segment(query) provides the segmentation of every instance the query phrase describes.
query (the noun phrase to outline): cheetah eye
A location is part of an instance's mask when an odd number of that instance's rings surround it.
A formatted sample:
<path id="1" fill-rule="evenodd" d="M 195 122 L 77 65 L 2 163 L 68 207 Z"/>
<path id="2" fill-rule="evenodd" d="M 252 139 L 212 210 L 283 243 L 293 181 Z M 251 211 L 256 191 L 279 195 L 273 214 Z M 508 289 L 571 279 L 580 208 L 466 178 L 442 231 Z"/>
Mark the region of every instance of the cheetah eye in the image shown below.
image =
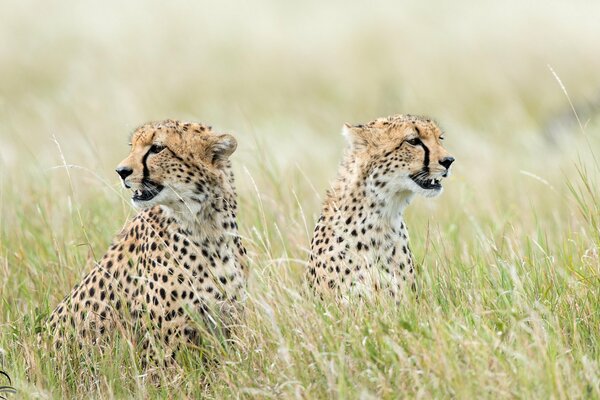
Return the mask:
<path id="1" fill-rule="evenodd" d="M 413 146 L 415 146 L 421 143 L 421 142 L 420 138 L 416 137 L 418 138 L 414 138 L 406 140 L 406 142 Z"/>
<path id="2" fill-rule="evenodd" d="M 442 141 L 446 139 L 445 138 L 444 136 L 440 136 L 439 139 L 440 140 Z"/>
<path id="3" fill-rule="evenodd" d="M 159 153 L 166 148 L 165 147 L 164 145 L 153 144 L 151 147 L 149 152 L 151 153 L 155 153 L 155 154 Z"/>

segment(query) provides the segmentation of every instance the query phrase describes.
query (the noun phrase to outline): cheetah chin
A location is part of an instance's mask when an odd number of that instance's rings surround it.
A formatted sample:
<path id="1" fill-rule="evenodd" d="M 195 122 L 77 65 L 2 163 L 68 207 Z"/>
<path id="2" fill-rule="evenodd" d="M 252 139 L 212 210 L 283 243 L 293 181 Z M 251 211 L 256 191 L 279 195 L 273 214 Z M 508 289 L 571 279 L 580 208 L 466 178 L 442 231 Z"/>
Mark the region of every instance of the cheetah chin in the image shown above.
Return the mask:
<path id="1" fill-rule="evenodd" d="M 421 188 L 427 190 L 440 190 L 442 189 L 441 180 L 443 178 L 438 178 L 426 177 L 420 178 L 413 175 L 409 175 L 413 182 L 414 182 Z"/>
<path id="2" fill-rule="evenodd" d="M 153 182 L 149 180 L 144 180 L 141 185 L 139 189 L 135 190 L 132 197 L 134 204 L 138 203 L 147 202 L 152 200 L 159 194 L 164 190 L 164 186 Z"/>
<path id="3" fill-rule="evenodd" d="M 448 175 L 444 173 L 442 176 L 434 177 L 430 176 L 426 171 L 421 171 L 418 173 L 409 175 L 412 185 L 410 186 L 416 186 L 413 191 L 426 197 L 434 197 L 439 196 L 443 192 L 442 179 Z"/>

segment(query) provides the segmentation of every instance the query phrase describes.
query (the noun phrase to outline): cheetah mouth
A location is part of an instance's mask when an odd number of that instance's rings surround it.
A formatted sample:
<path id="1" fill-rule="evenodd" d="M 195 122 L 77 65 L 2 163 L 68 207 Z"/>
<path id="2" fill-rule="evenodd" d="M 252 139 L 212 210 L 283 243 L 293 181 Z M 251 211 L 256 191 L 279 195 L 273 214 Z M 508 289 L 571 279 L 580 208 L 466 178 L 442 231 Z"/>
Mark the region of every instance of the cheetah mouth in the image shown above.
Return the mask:
<path id="1" fill-rule="evenodd" d="M 421 188 L 427 190 L 440 190 L 442 187 L 441 182 L 441 178 L 430 178 L 418 176 L 421 174 L 416 174 L 414 175 L 410 175 L 410 178 Z"/>
<path id="2" fill-rule="evenodd" d="M 161 185 L 147 180 L 144 180 L 142 184 L 140 189 L 135 190 L 132 199 L 133 201 L 142 202 L 151 200 L 159 194 L 165 187 Z"/>

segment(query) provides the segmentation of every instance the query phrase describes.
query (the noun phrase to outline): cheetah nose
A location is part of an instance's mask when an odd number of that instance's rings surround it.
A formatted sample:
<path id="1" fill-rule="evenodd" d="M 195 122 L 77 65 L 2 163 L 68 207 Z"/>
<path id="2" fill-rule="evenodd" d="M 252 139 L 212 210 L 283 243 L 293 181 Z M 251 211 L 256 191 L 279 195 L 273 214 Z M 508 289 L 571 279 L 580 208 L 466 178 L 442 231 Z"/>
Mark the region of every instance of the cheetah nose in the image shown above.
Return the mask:
<path id="1" fill-rule="evenodd" d="M 447 169 L 449 169 L 451 165 L 455 160 L 455 158 L 450 156 L 446 157 L 445 157 L 438 162 Z"/>
<path id="2" fill-rule="evenodd" d="M 117 173 L 123 180 L 133 173 L 133 169 L 132 169 L 128 167 L 118 167 L 116 170 Z"/>

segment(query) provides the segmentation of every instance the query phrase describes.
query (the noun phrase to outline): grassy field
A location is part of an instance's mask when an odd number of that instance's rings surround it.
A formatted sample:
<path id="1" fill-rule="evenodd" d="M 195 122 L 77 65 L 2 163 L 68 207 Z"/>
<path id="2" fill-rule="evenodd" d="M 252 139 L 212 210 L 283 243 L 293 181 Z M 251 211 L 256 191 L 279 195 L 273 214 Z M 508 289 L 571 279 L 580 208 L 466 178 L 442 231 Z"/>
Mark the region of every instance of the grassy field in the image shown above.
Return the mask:
<path id="1" fill-rule="evenodd" d="M 279 2 L 272 0 L 242 3 L 133 1 L 60 3 L 8 0 L 0 13 L 0 369 L 9 373 L 18 394 L 9 398 L 387 398 L 600 399 L 600 113 L 594 104 L 600 92 L 600 4 L 585 1 L 509 2 L 369 2 L 369 6 L 338 1 Z M 128 342 L 117 343 L 107 355 L 87 350 L 62 361 L 36 344 L 36 333 L 45 317 L 97 259 L 133 211 L 113 169 L 126 154 L 128 134 L 142 122 L 165 118 L 201 121 L 239 138 L 239 147 L 233 158 L 239 188 L 239 224 L 251 259 L 248 310 L 232 341 L 209 340 L 202 352 L 189 352 L 178 375 L 165 374 L 159 387 L 145 383 Z M 458 159 L 443 195 L 433 200 L 417 198 L 405 213 L 419 274 L 418 298 L 397 306 L 385 300 L 349 307 L 322 304 L 306 294 L 302 276 L 321 199 L 335 173 L 344 145 L 340 132 L 343 122 L 358 123 L 394 113 L 427 114 L 445 127 L 447 148 Z"/>

